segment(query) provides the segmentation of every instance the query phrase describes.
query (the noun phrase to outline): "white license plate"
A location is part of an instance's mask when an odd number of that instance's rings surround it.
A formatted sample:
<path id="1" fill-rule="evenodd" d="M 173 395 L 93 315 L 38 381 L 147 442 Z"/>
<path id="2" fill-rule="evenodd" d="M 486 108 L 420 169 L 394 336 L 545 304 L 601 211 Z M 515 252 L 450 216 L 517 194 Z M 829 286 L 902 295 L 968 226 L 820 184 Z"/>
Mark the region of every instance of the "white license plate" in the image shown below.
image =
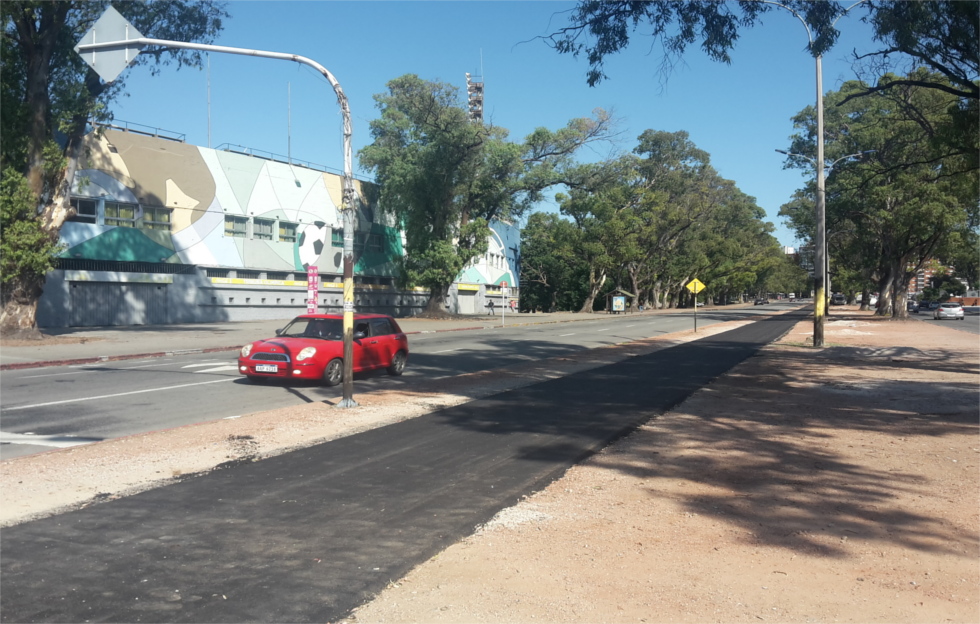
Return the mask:
<path id="1" fill-rule="evenodd" d="M 278 373 L 278 365 L 255 365 L 256 372 L 274 373 Z"/>

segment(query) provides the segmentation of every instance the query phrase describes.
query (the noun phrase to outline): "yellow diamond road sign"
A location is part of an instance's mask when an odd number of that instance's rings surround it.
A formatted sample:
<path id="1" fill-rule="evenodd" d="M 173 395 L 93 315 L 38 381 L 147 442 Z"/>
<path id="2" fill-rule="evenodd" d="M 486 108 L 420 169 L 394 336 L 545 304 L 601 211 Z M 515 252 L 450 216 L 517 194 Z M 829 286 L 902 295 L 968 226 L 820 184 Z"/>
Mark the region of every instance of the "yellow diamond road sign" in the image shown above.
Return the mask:
<path id="1" fill-rule="evenodd" d="M 697 279 L 694 279 L 686 285 L 687 289 L 693 293 L 696 294 L 705 289 L 705 285 Z"/>

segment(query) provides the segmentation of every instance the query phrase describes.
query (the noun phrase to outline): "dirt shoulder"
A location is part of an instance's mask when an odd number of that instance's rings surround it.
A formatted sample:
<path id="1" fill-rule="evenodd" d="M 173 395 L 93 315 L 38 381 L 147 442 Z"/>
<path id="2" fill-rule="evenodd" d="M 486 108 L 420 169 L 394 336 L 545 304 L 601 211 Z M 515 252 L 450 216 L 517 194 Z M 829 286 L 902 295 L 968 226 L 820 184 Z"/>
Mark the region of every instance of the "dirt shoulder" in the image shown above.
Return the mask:
<path id="1" fill-rule="evenodd" d="M 802 345 L 813 329 L 809 321 L 668 413 L 578 466 L 543 491 L 504 511 L 486 527 L 411 572 L 353 615 L 355 622 L 980 622 L 980 577 L 978 573 L 980 506 L 978 378 L 980 369 L 976 336 L 931 322 L 892 322 L 855 312 L 826 325 L 827 348 L 817 351 Z"/>

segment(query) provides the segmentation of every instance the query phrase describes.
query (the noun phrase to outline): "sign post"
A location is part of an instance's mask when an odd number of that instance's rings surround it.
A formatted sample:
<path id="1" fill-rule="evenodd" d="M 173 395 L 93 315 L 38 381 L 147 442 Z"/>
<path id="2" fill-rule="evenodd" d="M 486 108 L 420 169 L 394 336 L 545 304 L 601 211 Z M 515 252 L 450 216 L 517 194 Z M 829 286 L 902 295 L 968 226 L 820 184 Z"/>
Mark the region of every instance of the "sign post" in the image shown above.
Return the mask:
<path id="1" fill-rule="evenodd" d="M 314 266 L 310 266 L 307 270 L 307 289 L 308 293 L 307 306 L 307 314 L 315 314 L 318 310 L 318 286 L 319 282 L 318 273 L 318 267 Z"/>
<path id="2" fill-rule="evenodd" d="M 697 333 L 697 294 L 705 288 L 705 285 L 696 278 L 687 284 L 687 289 L 695 295 L 694 300 L 694 332 Z"/>

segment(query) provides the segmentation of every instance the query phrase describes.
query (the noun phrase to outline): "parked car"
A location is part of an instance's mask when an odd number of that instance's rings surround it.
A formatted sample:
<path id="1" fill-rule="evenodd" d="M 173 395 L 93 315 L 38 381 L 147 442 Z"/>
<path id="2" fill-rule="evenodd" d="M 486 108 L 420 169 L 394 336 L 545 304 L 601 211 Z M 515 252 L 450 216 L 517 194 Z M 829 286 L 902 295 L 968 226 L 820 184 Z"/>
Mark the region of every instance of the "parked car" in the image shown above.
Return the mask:
<path id="1" fill-rule="evenodd" d="M 324 385 L 335 386 L 343 381 L 343 314 L 308 314 L 297 317 L 277 332 L 277 337 L 260 340 L 243 346 L 238 359 L 239 372 L 253 382 L 261 382 L 267 379 L 290 379 L 321 380 Z M 357 314 L 354 319 L 353 372 L 359 372 L 385 368 L 390 375 L 402 375 L 410 352 L 407 338 L 393 317 L 377 314 Z"/>
<path id="2" fill-rule="evenodd" d="M 928 310 L 935 310 L 940 307 L 941 303 L 937 301 L 933 301 L 929 303 Z"/>
<path id="3" fill-rule="evenodd" d="M 830 304 L 833 305 L 845 305 L 847 301 L 846 296 L 840 293 L 836 293 L 831 297 Z"/>
<path id="4" fill-rule="evenodd" d="M 963 320 L 965 314 L 962 305 L 958 303 L 949 302 L 945 303 L 941 303 L 934 311 L 934 320 L 953 319 Z"/>
<path id="5" fill-rule="evenodd" d="M 769 298 L 757 298 L 754 303 L 754 305 L 765 305 L 770 303 L 768 299 Z"/>
<path id="6" fill-rule="evenodd" d="M 907 301 L 907 311 L 910 313 L 918 314 L 920 307 L 918 302 L 911 300 Z"/>

